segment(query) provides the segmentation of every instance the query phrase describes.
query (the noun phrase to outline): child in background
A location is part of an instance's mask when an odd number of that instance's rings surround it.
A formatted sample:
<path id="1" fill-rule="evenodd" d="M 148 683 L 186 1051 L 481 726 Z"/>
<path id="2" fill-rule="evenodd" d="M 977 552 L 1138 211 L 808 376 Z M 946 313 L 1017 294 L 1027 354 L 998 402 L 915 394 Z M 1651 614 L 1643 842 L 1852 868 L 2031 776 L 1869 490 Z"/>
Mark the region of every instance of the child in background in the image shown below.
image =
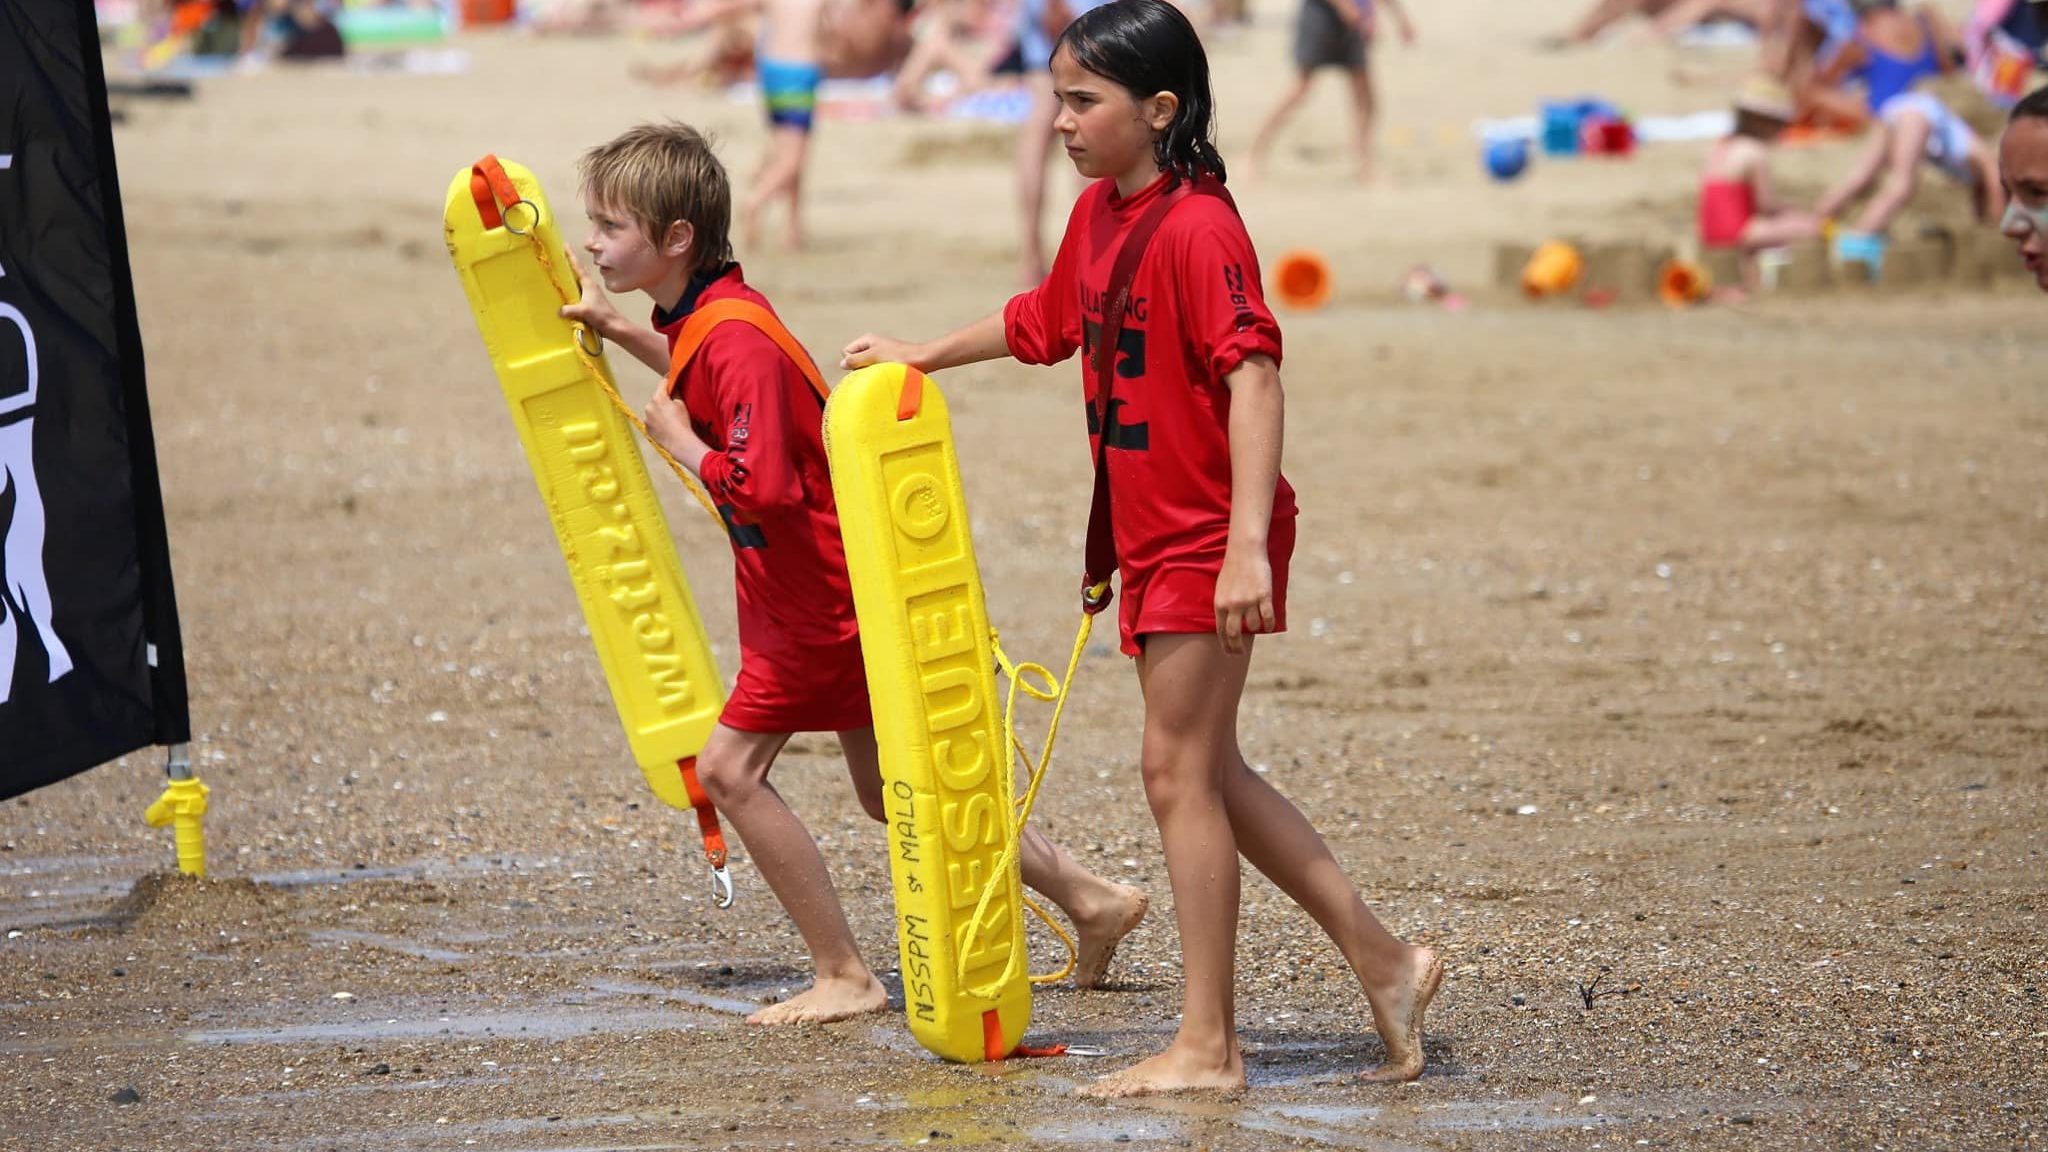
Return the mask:
<path id="1" fill-rule="evenodd" d="M 1737 248 L 1747 256 L 1761 249 L 1781 246 L 1821 235 L 1819 217 L 1780 204 L 1773 195 L 1769 175 L 1771 149 L 1795 116 L 1792 100 L 1785 87 L 1767 76 L 1755 75 L 1746 81 L 1734 100 L 1735 126 L 1730 135 L 1717 142 L 1710 151 L 1699 197 L 1699 240 L 1705 248 Z"/>
<path id="2" fill-rule="evenodd" d="M 594 268 L 581 268 L 583 298 L 561 314 L 584 324 L 666 377 L 645 411 L 649 435 L 701 481 L 726 522 L 735 558 L 741 663 L 731 696 L 698 762 L 699 778 L 717 810 L 725 814 L 801 935 L 817 972 L 811 988 L 748 1018 L 758 1025 L 829 1021 L 884 1008 L 887 995 L 859 953 L 815 840 L 767 778 L 793 732 L 835 731 L 863 809 L 878 822 L 885 819 L 882 782 L 844 553 L 822 441 L 822 405 L 810 361 L 796 362 L 766 329 L 735 321 L 716 325 L 684 364 L 670 364 L 685 322 L 700 305 L 737 299 L 767 310 L 767 300 L 746 283 L 727 238 L 731 199 L 723 168 L 700 133 L 681 124 L 641 126 L 585 154 L 579 165 L 592 229 L 584 247 Z M 1024 880 L 1064 909 L 1078 928 L 1077 985 L 1099 984 L 1114 949 L 1145 913 L 1145 895 L 1089 873 L 1038 830 L 1026 828 L 1021 856 Z M 611 305 L 605 292 L 644 291 L 654 300 L 653 329 L 628 323 Z"/>
<path id="3" fill-rule="evenodd" d="M 1857 38 L 1838 55 L 1822 82 L 1858 79 L 1865 85 L 1869 105 L 1880 128 L 1850 172 L 1824 195 L 1815 210 L 1823 219 L 1832 219 L 1865 191 L 1877 188 L 1850 228 L 1835 233 L 1838 260 L 1853 254 L 1874 266 L 1882 262 L 1883 236 L 1917 191 L 1920 164 L 1925 161 L 1948 175 L 1970 195 L 1973 210 L 1980 222 L 1994 222 L 2005 207 L 1993 150 L 1937 96 L 1917 89 L 1920 82 L 1952 71 L 1964 55 L 1960 37 L 1938 12 L 1924 6 L 1910 16 L 1893 0 L 1851 0 L 1858 13 Z"/>
<path id="4" fill-rule="evenodd" d="M 1166 1051 L 1086 1088 L 1093 1095 L 1120 1096 L 1244 1086 L 1233 993 L 1241 854 L 1311 915 L 1335 942 L 1360 983 L 1387 1055 L 1368 1080 L 1412 1081 L 1423 1069 L 1422 1021 L 1444 971 L 1437 953 L 1392 937 L 1364 905 L 1325 843 L 1296 807 L 1244 763 L 1235 728 L 1256 634 L 1284 631 L 1286 576 L 1295 536 L 1295 494 L 1280 472 L 1283 404 L 1279 378 L 1280 332 L 1262 296 L 1256 251 L 1223 187 L 1224 165 L 1210 140 L 1214 116 L 1206 55 L 1188 19 L 1164 0 L 1118 0 L 1081 16 L 1061 34 L 1051 67 L 1061 109 L 1056 125 L 1080 174 L 1096 180 L 1078 199 L 1049 277 L 996 313 L 927 344 L 867 334 L 847 345 L 841 364 L 850 368 L 891 360 L 934 371 L 1004 356 L 1050 365 L 1083 351 L 1099 490 L 1089 552 L 1111 542 L 1122 581 L 1119 629 L 1124 653 L 1133 656 L 1144 701 L 1141 768 L 1146 796 L 1160 830 L 1176 905 L 1185 983 L 1178 1033 Z"/>
<path id="5" fill-rule="evenodd" d="M 1301 0 L 1296 21 L 1293 51 L 1297 80 L 1263 123 L 1251 148 L 1249 174 L 1256 180 L 1279 133 L 1307 97 L 1315 72 L 1326 67 L 1342 68 L 1348 81 L 1354 111 L 1353 140 L 1358 180 L 1369 180 L 1372 173 L 1372 134 L 1377 104 L 1367 55 L 1376 31 L 1377 10 L 1382 3 L 1393 16 L 1404 44 L 1414 44 L 1416 32 L 1400 0 Z"/>
<path id="6" fill-rule="evenodd" d="M 1014 162 L 1021 226 L 1019 265 L 1022 284 L 1036 284 L 1048 274 L 1042 226 L 1047 171 L 1047 157 L 1057 135 L 1053 125 L 1058 106 L 1047 69 L 1054 40 L 1074 18 L 1108 0 L 1020 0 L 1017 12 L 1017 46 L 1031 103 L 1019 127 Z"/>

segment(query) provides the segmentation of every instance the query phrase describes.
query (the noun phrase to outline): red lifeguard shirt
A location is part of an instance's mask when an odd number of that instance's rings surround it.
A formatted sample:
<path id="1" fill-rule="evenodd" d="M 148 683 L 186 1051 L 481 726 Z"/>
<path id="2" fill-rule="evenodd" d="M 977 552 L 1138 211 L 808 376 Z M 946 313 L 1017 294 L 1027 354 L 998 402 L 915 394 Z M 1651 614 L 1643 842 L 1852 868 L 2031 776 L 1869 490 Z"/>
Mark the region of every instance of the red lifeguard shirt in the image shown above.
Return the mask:
<path id="1" fill-rule="evenodd" d="M 1137 269 L 1118 347 L 1107 428 L 1095 428 L 1096 379 L 1086 355 L 1083 373 L 1091 452 L 1106 435 L 1114 538 L 1126 592 L 1165 565 L 1220 571 L 1228 540 L 1232 473 L 1228 430 L 1230 393 L 1224 378 L 1254 353 L 1281 360 L 1281 332 L 1263 298 L 1257 255 L 1239 216 L 1222 197 L 1193 195 L 1183 198 L 1162 221 Z M 1027 364 L 1053 364 L 1096 346 L 1112 267 L 1130 228 L 1173 177 L 1166 175 L 1128 199 L 1118 197 L 1113 179 L 1096 182 L 1076 202 L 1050 274 L 1042 284 L 1013 298 L 1004 310 L 1006 337 L 1011 354 Z M 1272 515 L 1275 534 L 1297 515 L 1294 491 L 1284 476 L 1278 479 Z"/>
<path id="2" fill-rule="evenodd" d="M 770 338 L 746 323 L 721 323 L 708 334 L 676 385 L 697 436 L 711 449 L 699 467 L 700 478 L 727 526 L 734 557 L 742 667 L 723 719 L 731 727 L 764 732 L 835 731 L 866 726 L 868 705 L 849 579 L 822 438 L 823 404 L 802 373 Z M 741 268 L 736 264 L 694 283 L 672 312 L 653 316 L 673 352 L 683 324 L 697 307 L 720 299 L 739 298 L 770 309 L 767 299 L 744 282 Z"/>

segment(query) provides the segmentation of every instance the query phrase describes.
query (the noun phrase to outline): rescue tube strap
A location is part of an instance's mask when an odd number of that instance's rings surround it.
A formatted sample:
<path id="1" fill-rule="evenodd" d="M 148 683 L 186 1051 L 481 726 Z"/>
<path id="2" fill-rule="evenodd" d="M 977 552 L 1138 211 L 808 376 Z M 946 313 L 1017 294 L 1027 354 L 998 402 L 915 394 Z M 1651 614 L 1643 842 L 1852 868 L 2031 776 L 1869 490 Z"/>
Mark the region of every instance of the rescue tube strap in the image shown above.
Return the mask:
<path id="1" fill-rule="evenodd" d="M 768 337 L 803 375 L 821 404 L 829 398 L 830 390 L 808 353 L 771 311 L 748 300 L 723 298 L 696 309 L 685 321 L 671 355 L 671 364 L 664 383 L 665 390 L 677 399 L 675 388 L 685 370 L 713 329 L 729 320 L 745 323 Z"/>

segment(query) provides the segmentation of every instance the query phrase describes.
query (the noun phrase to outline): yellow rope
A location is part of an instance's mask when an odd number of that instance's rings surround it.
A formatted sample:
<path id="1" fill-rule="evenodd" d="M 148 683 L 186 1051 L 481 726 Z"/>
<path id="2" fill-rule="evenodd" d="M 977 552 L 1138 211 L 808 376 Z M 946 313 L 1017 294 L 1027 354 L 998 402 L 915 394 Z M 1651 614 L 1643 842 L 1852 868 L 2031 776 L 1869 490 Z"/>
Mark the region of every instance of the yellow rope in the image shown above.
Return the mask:
<path id="1" fill-rule="evenodd" d="M 1021 849 L 1021 838 L 1030 818 L 1052 757 L 1061 721 L 1093 624 L 1094 616 L 1084 612 L 1063 678 L 1055 680 L 1048 668 L 1034 662 L 1013 663 L 1002 648 L 1000 634 L 991 628 L 992 653 L 1010 682 L 1004 715 L 1005 737 L 1019 759 L 1032 772 L 1024 795 L 1018 802 L 1013 832 L 991 876 L 1003 877 Z M 1015 725 L 1019 692 L 1054 704 L 1045 739 L 1035 764 Z M 1037 904 L 1026 896 L 1025 905 L 1052 929 L 1068 950 L 1067 965 L 1055 973 L 1028 976 L 1033 984 L 1055 983 L 1069 976 L 1079 960 L 1076 942 Z M 997 886 L 994 882 L 986 885 L 961 941 L 958 979 L 965 985 L 967 956 L 984 925 L 984 917 Z M 1044 687 L 1031 683 L 1029 677 L 1041 677 Z M 1002 979 L 1007 980 L 1011 971 L 1007 968 Z"/>
<path id="2" fill-rule="evenodd" d="M 724 519 L 703 489 L 673 455 L 652 437 L 645 424 L 625 401 L 598 362 L 584 347 L 581 338 L 571 340 L 576 355 L 590 377 L 605 393 L 617 409 L 647 441 L 704 509 L 724 529 Z M 538 209 L 529 204 L 536 216 L 535 225 L 522 233 L 515 229 L 508 229 L 527 238 L 563 306 L 569 306 L 579 301 L 570 297 L 557 276 L 551 257 L 539 236 Z M 574 323 L 577 333 L 590 331 L 586 325 Z M 509 214 L 511 205 L 503 210 Z"/>

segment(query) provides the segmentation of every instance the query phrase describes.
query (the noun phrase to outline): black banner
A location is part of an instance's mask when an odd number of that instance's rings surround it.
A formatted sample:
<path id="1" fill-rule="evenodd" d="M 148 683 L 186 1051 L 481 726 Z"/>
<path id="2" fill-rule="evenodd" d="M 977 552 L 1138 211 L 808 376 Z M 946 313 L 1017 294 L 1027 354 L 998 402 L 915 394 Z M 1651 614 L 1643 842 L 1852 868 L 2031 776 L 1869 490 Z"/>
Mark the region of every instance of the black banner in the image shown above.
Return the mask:
<path id="1" fill-rule="evenodd" d="M 115 168 L 110 114 L 92 0 L 0 0 L 0 799 L 51 783 L 142 746 L 189 740 L 186 688 L 129 262 Z"/>

